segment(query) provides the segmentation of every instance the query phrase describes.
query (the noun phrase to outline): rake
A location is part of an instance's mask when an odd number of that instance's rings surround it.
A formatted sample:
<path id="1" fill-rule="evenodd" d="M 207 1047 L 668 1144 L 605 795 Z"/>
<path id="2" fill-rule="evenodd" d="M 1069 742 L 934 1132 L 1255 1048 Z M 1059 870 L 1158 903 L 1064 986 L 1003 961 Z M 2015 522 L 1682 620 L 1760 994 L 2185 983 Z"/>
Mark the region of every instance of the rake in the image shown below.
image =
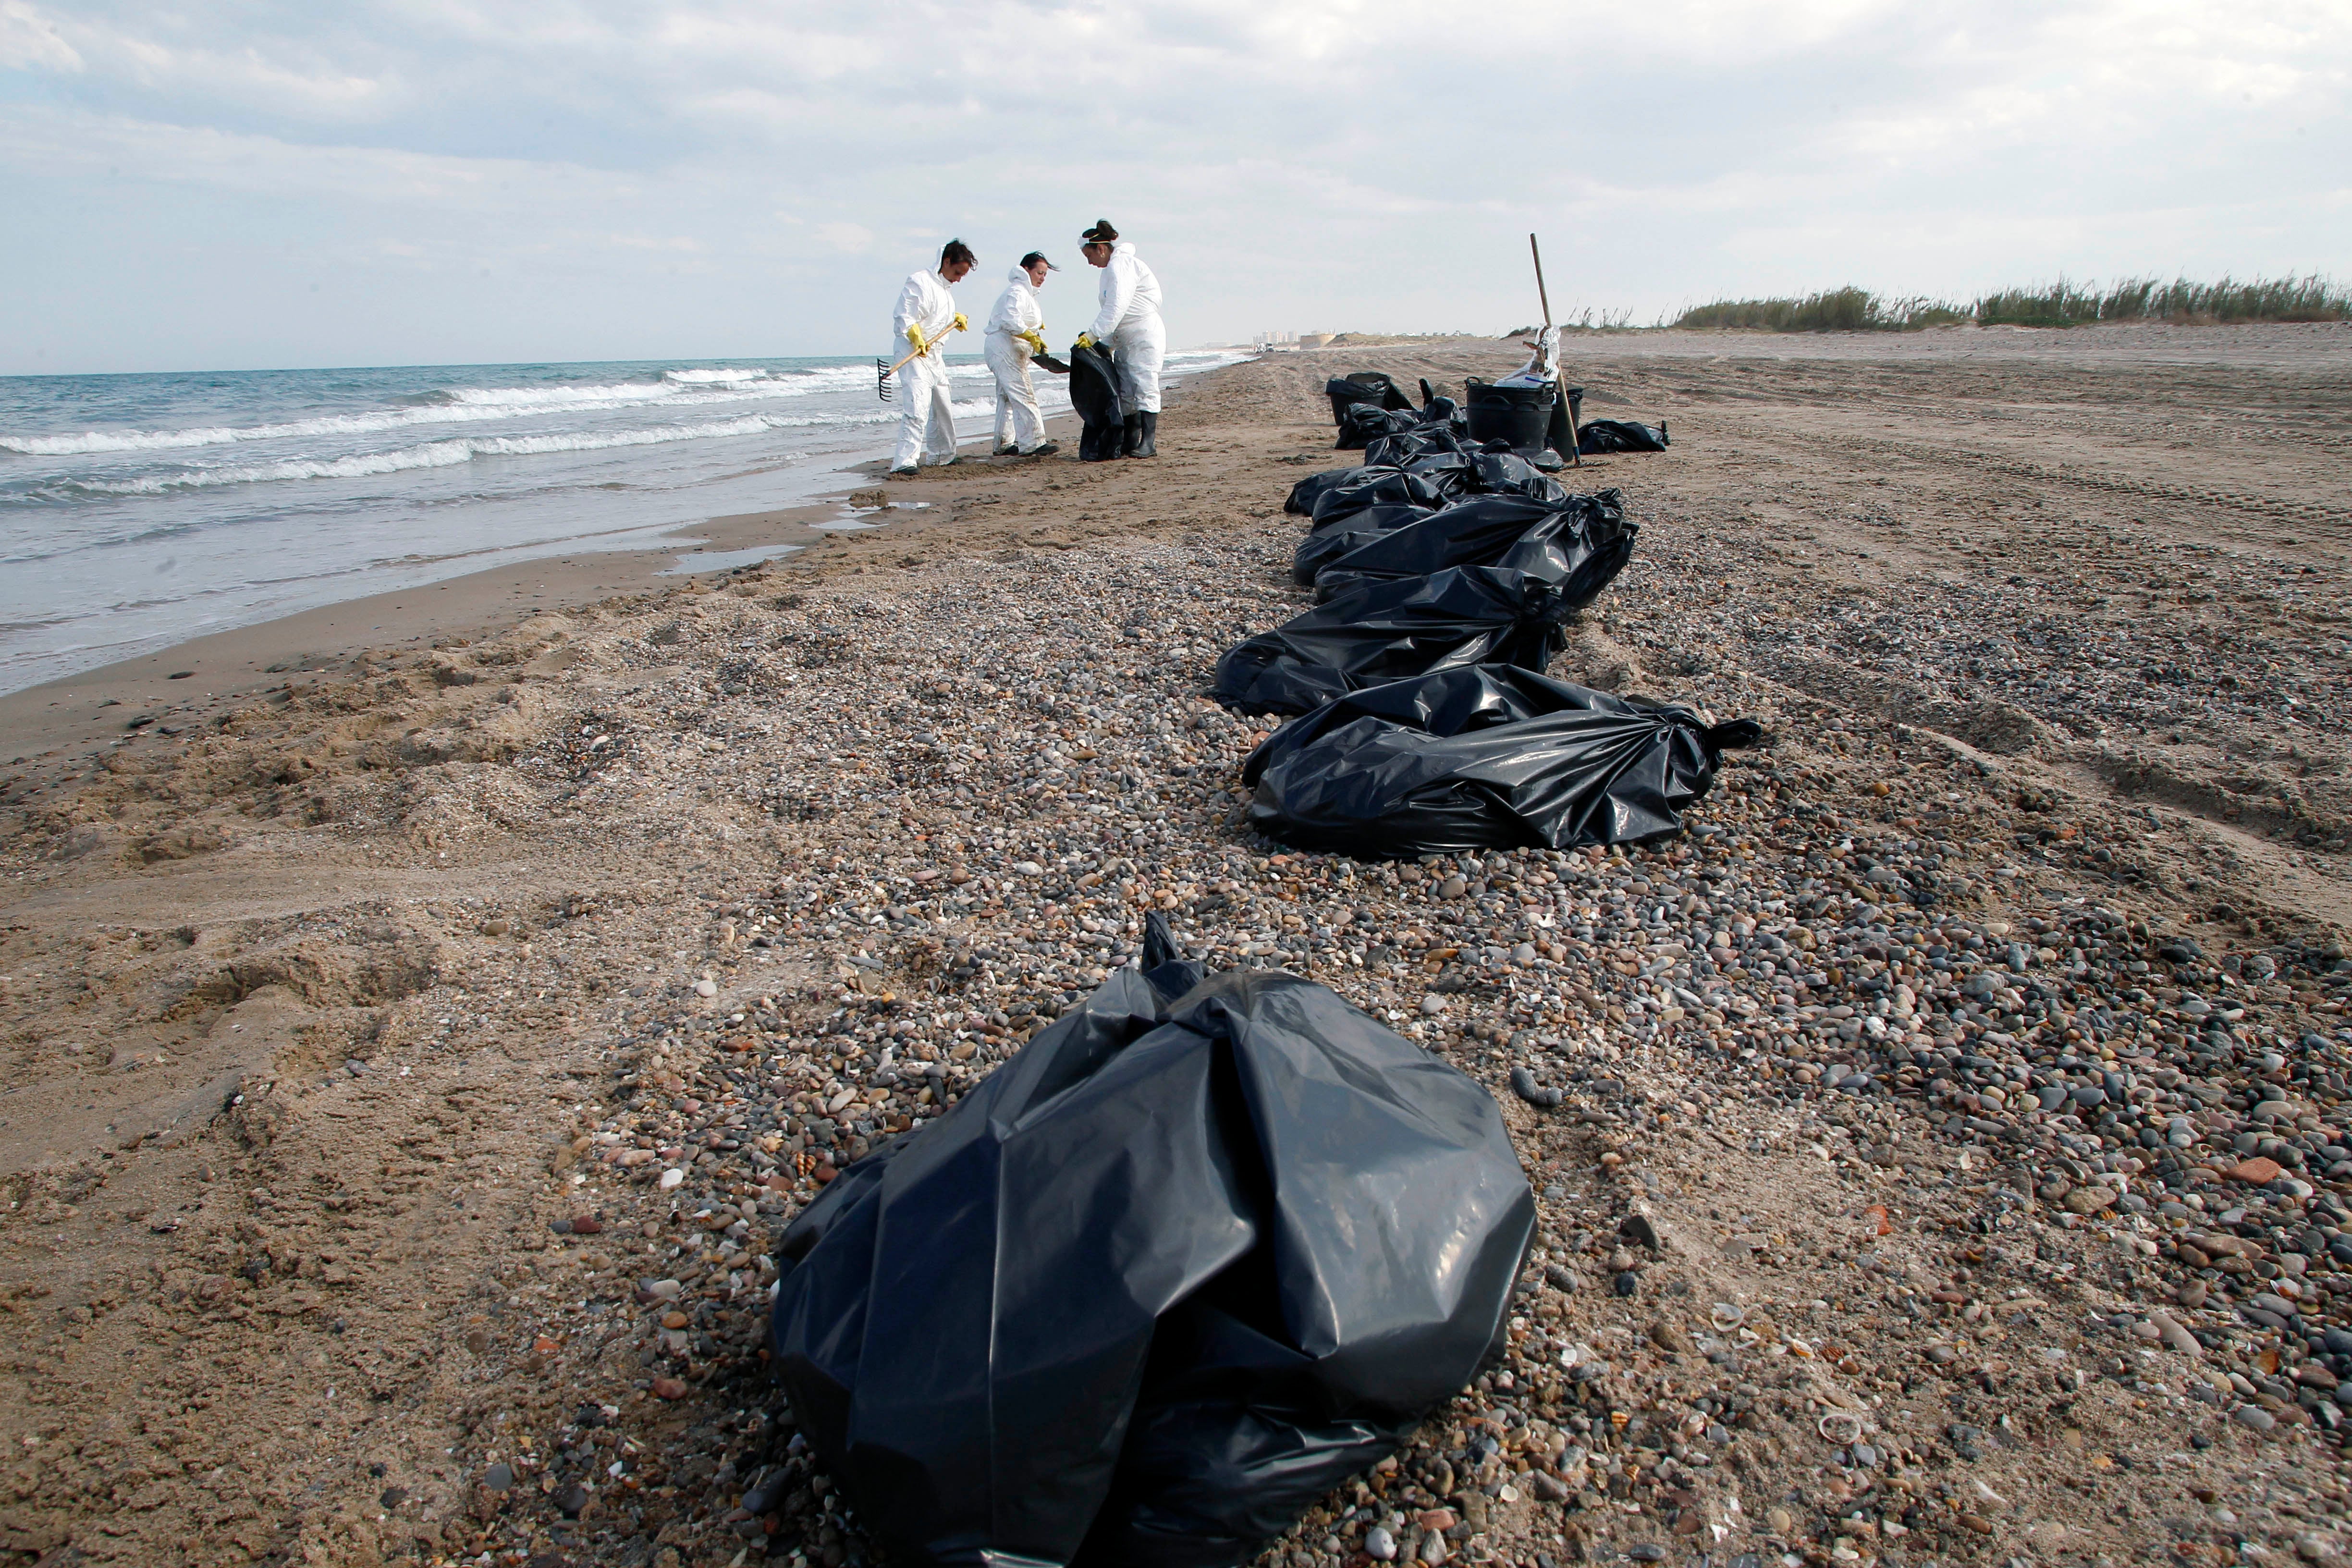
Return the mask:
<path id="1" fill-rule="evenodd" d="M 951 325 L 924 349 L 913 352 L 895 363 L 887 363 L 877 355 L 876 362 L 877 379 L 877 392 L 880 402 L 887 403 L 893 401 L 889 377 L 913 359 L 927 353 L 950 333 L 961 330 Z"/>

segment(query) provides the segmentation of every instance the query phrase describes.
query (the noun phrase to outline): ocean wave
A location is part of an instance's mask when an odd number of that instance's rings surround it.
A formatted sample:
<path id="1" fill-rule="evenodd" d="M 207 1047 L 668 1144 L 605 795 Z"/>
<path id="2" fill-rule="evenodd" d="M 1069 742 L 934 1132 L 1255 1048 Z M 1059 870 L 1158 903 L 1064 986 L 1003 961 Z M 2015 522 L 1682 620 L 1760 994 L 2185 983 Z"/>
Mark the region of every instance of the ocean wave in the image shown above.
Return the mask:
<path id="1" fill-rule="evenodd" d="M 635 407 L 687 406 L 807 395 L 857 386 L 872 372 L 855 366 L 783 373 L 688 370 L 665 372 L 665 381 L 566 386 L 443 389 L 424 405 L 250 426 L 220 426 L 151 431 L 95 431 L 53 436 L 0 436 L 0 451 L 37 457 L 62 457 L 192 448 L 267 440 L 365 435 L 429 425 L 493 421 L 568 411 L 598 411 Z"/>
<path id="2" fill-rule="evenodd" d="M 734 384 L 767 379 L 772 374 L 763 368 L 740 369 L 720 367 L 710 368 L 673 369 L 662 373 L 665 382 L 684 385 Z"/>
<path id="3" fill-rule="evenodd" d="M 174 474 L 59 487 L 88 495 L 152 495 L 199 488 L 320 479 L 352 479 L 461 465 L 482 458 L 518 457 L 642 447 L 688 440 L 730 438 L 759 435 L 779 429 L 879 423 L 890 416 L 803 416 L 752 415 L 728 420 L 611 432 L 451 438 L 388 451 L 356 454 L 331 459 L 296 458 L 269 463 L 192 468 Z"/>

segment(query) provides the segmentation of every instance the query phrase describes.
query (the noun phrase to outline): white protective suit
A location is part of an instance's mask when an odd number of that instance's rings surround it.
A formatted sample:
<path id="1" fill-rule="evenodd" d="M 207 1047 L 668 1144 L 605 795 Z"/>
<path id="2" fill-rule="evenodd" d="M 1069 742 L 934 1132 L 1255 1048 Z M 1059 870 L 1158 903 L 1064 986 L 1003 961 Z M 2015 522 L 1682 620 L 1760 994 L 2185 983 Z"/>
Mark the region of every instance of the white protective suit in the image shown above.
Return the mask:
<path id="1" fill-rule="evenodd" d="M 1026 269 L 1016 266 L 1008 273 L 1008 285 L 994 305 L 985 329 L 983 354 L 995 380 L 995 445 L 1000 447 L 1010 445 L 1027 454 L 1045 442 L 1043 420 L 1036 402 L 1031 371 L 1032 346 L 1016 333 L 1043 331 L 1043 311 Z"/>
<path id="2" fill-rule="evenodd" d="M 1111 258 L 1101 270 L 1099 288 L 1100 310 L 1088 334 L 1110 353 L 1118 370 L 1120 404 L 1124 415 L 1160 412 L 1160 375 L 1165 350 L 1165 333 L 1160 314 L 1161 294 L 1156 277 L 1139 257 L 1131 241 L 1116 242 Z"/>
<path id="3" fill-rule="evenodd" d="M 893 316 L 894 350 L 888 358 L 894 362 L 912 350 L 906 329 L 919 325 L 926 343 L 939 343 L 929 352 L 911 359 L 898 370 L 897 395 L 903 407 L 899 434 L 891 466 L 893 470 L 952 461 L 957 452 L 943 339 L 957 311 L 948 286 L 936 271 L 927 268 L 909 274 Z"/>

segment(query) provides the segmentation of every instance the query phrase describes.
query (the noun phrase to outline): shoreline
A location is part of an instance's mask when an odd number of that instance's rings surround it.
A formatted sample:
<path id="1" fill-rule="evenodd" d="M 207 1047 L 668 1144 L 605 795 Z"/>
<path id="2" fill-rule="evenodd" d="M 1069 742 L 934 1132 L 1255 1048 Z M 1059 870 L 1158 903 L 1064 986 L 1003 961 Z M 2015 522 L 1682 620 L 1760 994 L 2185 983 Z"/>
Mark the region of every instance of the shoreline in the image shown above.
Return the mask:
<path id="1" fill-rule="evenodd" d="M 826 487 L 803 502 L 759 511 L 723 514 L 677 525 L 658 537 L 682 541 L 672 547 L 558 551 L 413 586 L 367 595 L 184 639 L 155 650 L 0 694 L 0 765 L 47 773 L 148 731 L 169 737 L 203 720 L 206 710 L 282 688 L 289 678 L 349 671 L 380 658 L 497 634 L 536 615 L 559 614 L 618 596 L 656 592 L 668 580 L 736 571 L 756 557 L 783 566 L 829 543 L 844 523 L 857 531 L 916 532 L 922 511 L 895 501 L 909 481 L 888 481 L 895 513 L 887 526 L 871 522 L 881 511 L 852 508 L 851 495 L 884 484 L 886 457 L 861 459 L 831 471 Z M 961 444 L 958 467 L 1010 468 L 1017 461 L 992 458 L 985 437 Z M 1075 450 L 1078 422 L 1074 415 L 1049 416 L 1045 427 L 1066 457 Z M 1171 405 L 1182 395 L 1181 383 L 1168 394 Z"/>

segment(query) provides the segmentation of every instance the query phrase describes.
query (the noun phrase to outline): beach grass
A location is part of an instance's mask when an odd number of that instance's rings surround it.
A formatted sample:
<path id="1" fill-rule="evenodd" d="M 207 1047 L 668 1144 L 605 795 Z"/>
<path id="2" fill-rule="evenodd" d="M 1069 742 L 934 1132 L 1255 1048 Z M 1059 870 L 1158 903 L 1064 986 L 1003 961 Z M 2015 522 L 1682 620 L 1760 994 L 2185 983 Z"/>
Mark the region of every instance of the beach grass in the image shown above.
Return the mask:
<path id="1" fill-rule="evenodd" d="M 1719 300 L 1688 309 L 1661 326 L 1687 330 L 1738 329 L 1772 331 L 1905 331 L 1955 324 L 2068 327 L 2111 321 L 2159 321 L 2180 322 L 2331 321 L 2352 320 L 2352 290 L 2318 276 L 2240 281 L 2225 277 L 2210 283 L 2148 279 L 2126 279 L 2104 288 L 2066 281 L 1991 291 L 1966 303 L 1884 296 L 1851 285 L 1806 296 Z"/>

